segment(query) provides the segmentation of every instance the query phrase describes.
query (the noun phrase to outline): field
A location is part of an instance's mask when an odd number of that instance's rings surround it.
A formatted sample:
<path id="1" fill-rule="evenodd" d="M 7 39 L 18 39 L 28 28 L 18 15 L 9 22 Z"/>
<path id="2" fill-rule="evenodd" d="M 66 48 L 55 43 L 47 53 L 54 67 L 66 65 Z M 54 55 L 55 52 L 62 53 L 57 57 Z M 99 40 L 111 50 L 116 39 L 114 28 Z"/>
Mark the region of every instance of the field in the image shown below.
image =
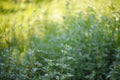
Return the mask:
<path id="1" fill-rule="evenodd" d="M 0 0 L 0 80 L 120 80 L 120 0 Z"/>

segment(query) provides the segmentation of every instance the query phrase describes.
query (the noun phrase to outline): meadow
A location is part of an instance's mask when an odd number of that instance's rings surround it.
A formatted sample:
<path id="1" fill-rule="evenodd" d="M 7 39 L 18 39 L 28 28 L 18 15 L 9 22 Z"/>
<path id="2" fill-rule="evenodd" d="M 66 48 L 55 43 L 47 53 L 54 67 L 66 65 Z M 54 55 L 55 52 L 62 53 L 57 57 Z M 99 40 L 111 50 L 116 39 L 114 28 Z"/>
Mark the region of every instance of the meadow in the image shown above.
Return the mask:
<path id="1" fill-rule="evenodd" d="M 0 0 L 0 80 L 120 80 L 120 0 Z"/>

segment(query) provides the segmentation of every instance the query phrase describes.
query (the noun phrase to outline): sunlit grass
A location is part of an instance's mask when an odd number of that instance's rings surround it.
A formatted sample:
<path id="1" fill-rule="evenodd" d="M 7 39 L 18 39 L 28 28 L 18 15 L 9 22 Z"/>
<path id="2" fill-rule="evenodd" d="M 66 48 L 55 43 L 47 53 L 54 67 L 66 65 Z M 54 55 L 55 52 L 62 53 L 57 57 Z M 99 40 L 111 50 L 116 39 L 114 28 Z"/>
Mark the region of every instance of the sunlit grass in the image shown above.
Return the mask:
<path id="1" fill-rule="evenodd" d="M 75 17 L 79 16 L 79 13 L 85 19 L 87 19 L 87 17 L 89 14 L 93 14 L 100 19 L 101 19 L 102 15 L 103 15 L 112 16 L 116 18 L 116 20 L 119 20 L 119 16 L 116 15 L 118 14 L 111 15 L 112 13 L 112 12 L 109 7 L 112 5 L 110 4 L 118 4 L 116 3 L 111 3 L 113 2 L 109 0 L 103 1 L 105 0 L 96 0 L 98 1 L 90 0 L 91 1 L 83 0 L 70 0 L 72 1 L 66 0 L 62 1 L 54 0 L 49 3 L 47 3 L 43 1 L 42 3 L 38 3 L 37 5 L 34 3 L 27 3 L 21 2 L 17 4 L 13 3 L 15 2 L 8 1 L 10 2 L 1 1 L 1 3 L 0 4 L 3 9 L 8 10 L 9 14 L 0 14 L 1 20 L 3 19 L 2 23 L 1 21 L 1 26 L 3 26 L 7 24 L 9 28 L 9 24 L 12 31 L 11 31 L 10 35 L 8 35 L 1 41 L 6 42 L 9 36 L 10 38 L 11 41 L 11 37 L 10 36 L 15 36 L 18 42 L 18 43 L 24 41 L 29 43 L 29 37 L 31 34 L 32 33 L 36 34 L 37 36 L 41 38 L 45 36 L 46 29 L 45 28 L 47 25 L 47 23 L 55 22 L 56 23 L 62 24 L 64 21 L 64 17 L 68 16 L 72 16 Z M 64 31 L 65 28 L 66 30 L 66 27 L 61 27 L 59 28 L 60 30 L 58 31 Z M 7 18 L 8 18 L 9 22 L 10 23 L 6 23 L 8 22 L 3 20 Z M 88 11 L 89 13 L 86 12 Z M 83 14 L 80 13 L 82 12 Z M 117 27 L 116 29 L 118 29 Z M 7 31 L 7 28 L 6 29 Z M 60 29 L 61 28 L 63 29 Z"/>

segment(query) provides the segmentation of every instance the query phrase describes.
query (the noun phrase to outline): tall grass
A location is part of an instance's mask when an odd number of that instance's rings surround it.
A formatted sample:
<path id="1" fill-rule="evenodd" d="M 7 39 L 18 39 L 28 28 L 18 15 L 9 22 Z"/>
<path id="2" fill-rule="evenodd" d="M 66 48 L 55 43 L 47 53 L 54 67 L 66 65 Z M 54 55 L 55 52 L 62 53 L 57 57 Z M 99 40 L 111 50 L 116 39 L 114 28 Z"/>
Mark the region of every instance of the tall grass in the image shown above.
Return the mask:
<path id="1" fill-rule="evenodd" d="M 39 3 L 33 3 L 35 2 L 27 3 L 19 3 L 15 4 L 15 3 L 9 1 L 13 7 L 8 7 L 2 4 L 9 4 L 5 1 L 1 1 L 0 12 L 0 18 L 1 16 L 0 23 L 0 79 L 3 80 L 61 80 L 119 80 L 120 72 L 120 62 L 119 64 L 120 50 L 120 21 L 119 19 L 120 15 L 119 10 L 117 5 L 109 3 L 104 6 L 100 7 L 104 1 L 106 3 L 108 2 L 101 0 L 101 1 L 81 1 L 83 7 L 74 4 L 78 4 L 74 0 L 68 1 L 67 0 L 63 1 L 59 1 L 59 4 L 57 5 L 56 1 L 50 1 L 50 3 L 45 2 Z M 96 4 L 101 3 L 97 7 Z M 59 5 L 63 5 L 59 9 Z M 95 5 L 90 5 L 91 2 Z M 10 10 L 13 9 L 13 12 Z M 7 12 L 4 11 L 7 10 Z"/>

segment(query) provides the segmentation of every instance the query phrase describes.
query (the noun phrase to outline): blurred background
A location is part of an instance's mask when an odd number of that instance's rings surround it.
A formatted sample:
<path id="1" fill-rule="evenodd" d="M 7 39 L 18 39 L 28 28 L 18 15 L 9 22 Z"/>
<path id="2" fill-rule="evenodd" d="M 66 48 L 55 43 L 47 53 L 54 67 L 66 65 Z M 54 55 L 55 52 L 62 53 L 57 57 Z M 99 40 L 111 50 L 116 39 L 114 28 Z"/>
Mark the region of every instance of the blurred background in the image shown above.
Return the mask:
<path id="1" fill-rule="evenodd" d="M 0 0 L 0 79 L 3 80 L 22 80 L 20 79 L 27 80 L 119 80 L 120 78 L 120 20 L 120 0 Z"/>

